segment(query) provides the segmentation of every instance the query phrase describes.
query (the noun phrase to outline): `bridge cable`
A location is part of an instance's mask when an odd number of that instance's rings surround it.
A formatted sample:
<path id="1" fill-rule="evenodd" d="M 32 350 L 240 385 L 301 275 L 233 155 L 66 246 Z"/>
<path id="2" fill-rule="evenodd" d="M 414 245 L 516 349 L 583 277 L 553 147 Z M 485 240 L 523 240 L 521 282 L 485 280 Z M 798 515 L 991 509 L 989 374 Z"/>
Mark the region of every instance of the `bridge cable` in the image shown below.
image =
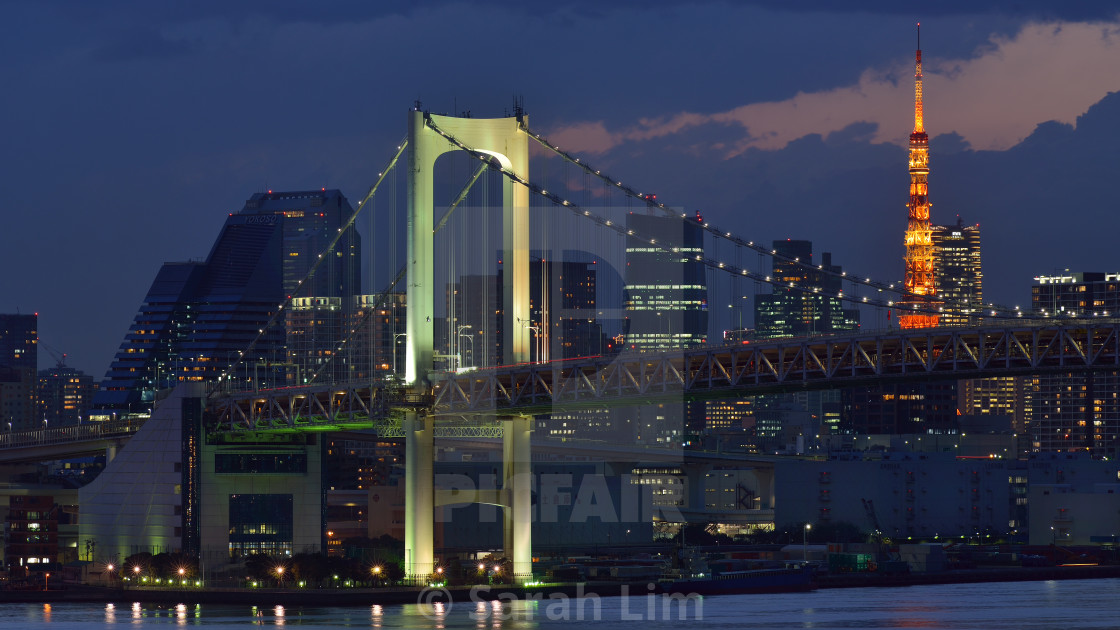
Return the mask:
<path id="1" fill-rule="evenodd" d="M 830 275 L 857 285 L 864 285 L 882 292 L 888 291 L 899 295 L 903 300 L 892 300 L 893 308 L 899 308 L 897 302 L 907 299 L 925 302 L 929 297 L 911 293 L 888 282 L 875 281 L 868 277 L 862 280 L 854 274 L 850 275 L 845 271 L 837 272 L 826 269 L 821 265 L 814 265 L 800 261 L 798 257 L 787 257 L 770 248 L 743 239 L 708 223 L 702 223 L 703 229 L 716 237 L 729 240 L 742 247 L 752 249 L 766 255 L 824 275 Z M 577 157 L 565 152 L 531 129 L 525 128 L 525 132 L 538 143 L 612 187 L 620 190 L 628 197 L 644 202 L 648 207 L 662 211 L 667 216 L 678 216 L 683 219 L 686 215 L 677 213 L 664 203 L 647 198 L 632 188 L 592 167 Z M 976 313 L 979 317 L 1020 318 L 1025 316 L 1021 310 L 990 305 L 987 309 L 990 314 Z M 944 308 L 975 307 L 967 304 L 945 304 L 942 309 L 930 308 L 912 308 L 908 310 L 933 313 L 943 312 Z M 852 299 L 854 303 L 867 304 L 871 303 Z"/>
<path id="2" fill-rule="evenodd" d="M 256 346 L 264 336 L 266 330 L 270 330 L 277 322 L 286 309 L 292 302 L 293 296 L 298 295 L 300 289 L 313 275 L 324 259 L 324 254 L 331 252 L 344 235 L 353 225 L 362 210 L 374 197 L 379 187 L 393 169 L 406 148 L 408 143 L 406 138 L 400 144 L 397 151 L 384 171 L 378 174 L 378 178 L 365 197 L 359 204 L 325 249 L 294 289 L 278 307 L 276 312 L 263 327 L 259 329 L 258 334 L 244 351 L 239 351 L 238 357 L 230 363 L 219 377 L 218 385 L 224 380 L 228 381 L 232 376 L 233 371 Z"/>
<path id="3" fill-rule="evenodd" d="M 668 253 L 679 253 L 679 248 L 658 244 L 656 239 L 621 226 L 538 186 L 502 166 L 492 167 L 515 182 L 524 186 L 534 193 L 550 200 L 556 205 L 566 208 L 576 215 L 592 221 L 621 235 L 645 241 Z M 766 275 L 697 254 L 692 259 L 708 267 L 754 279 L 784 289 L 811 295 L 834 295 L 823 291 L 818 287 L 804 287 L 792 282 L 784 284 Z M 897 300 L 870 299 L 866 296 L 861 297 L 848 295 L 842 289 L 834 296 L 839 300 L 851 303 L 877 307 L 902 309 L 902 305 Z M 427 125 L 457 147 L 480 159 L 488 159 L 487 155 L 470 147 L 440 128 L 428 118 Z M 1016 310 L 1013 315 L 1006 315 L 1005 318 L 1048 319 Z M 943 312 L 944 308 L 921 308 L 914 304 L 907 311 L 934 313 Z M 881 293 L 890 290 L 880 283 L 867 284 Z M 772 256 L 777 255 L 751 246 L 758 252 Z M 906 296 L 906 292 L 895 289 L 891 291 Z M 628 201 L 634 198 L 645 199 L 627 194 Z M 846 277 L 848 272 L 840 272 L 840 277 Z M 687 220 L 686 215 L 678 215 L 683 220 Z M 998 317 L 993 309 L 990 316 Z"/>

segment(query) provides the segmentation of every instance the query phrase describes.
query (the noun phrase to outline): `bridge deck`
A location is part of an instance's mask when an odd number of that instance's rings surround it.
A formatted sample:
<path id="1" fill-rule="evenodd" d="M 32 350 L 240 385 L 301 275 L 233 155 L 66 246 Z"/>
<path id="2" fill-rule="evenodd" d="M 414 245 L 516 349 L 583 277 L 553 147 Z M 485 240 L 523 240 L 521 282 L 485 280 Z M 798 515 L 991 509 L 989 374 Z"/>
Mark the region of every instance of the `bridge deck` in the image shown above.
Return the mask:
<path id="1" fill-rule="evenodd" d="M 545 413 L 556 410 L 685 398 L 743 397 L 765 393 L 919 380 L 972 378 L 1047 372 L 1120 369 L 1120 319 L 1011 327 L 945 328 L 780 340 L 661 353 L 625 353 L 612 357 L 593 357 L 549 363 L 533 363 L 499 367 L 458 374 L 439 374 L 431 390 L 404 394 L 400 388 L 383 383 L 356 383 L 223 394 L 212 398 L 211 410 L 217 413 L 218 430 L 315 430 L 381 426 L 393 434 L 392 411 L 398 407 L 425 408 L 444 419 Z"/>

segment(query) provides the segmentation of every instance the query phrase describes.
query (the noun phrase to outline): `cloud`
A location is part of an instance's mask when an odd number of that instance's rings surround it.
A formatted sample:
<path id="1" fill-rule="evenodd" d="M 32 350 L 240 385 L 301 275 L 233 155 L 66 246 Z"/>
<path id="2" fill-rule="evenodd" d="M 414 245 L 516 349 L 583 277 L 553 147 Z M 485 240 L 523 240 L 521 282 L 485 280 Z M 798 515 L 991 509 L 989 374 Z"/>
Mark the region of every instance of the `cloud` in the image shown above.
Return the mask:
<path id="1" fill-rule="evenodd" d="M 973 59 L 941 59 L 927 50 L 923 68 L 926 129 L 932 134 L 954 133 L 974 149 L 1005 150 L 1024 140 L 1041 121 L 1053 120 L 1069 124 L 1110 91 L 1120 87 L 1120 28 L 1116 24 L 1047 22 L 1027 25 L 1013 37 L 993 36 Z M 865 70 L 855 84 L 817 92 L 799 93 L 786 100 L 745 104 L 720 113 L 683 112 L 638 120 L 627 128 L 611 130 L 601 123 L 578 122 L 559 129 L 551 135 L 570 139 L 564 143 L 569 150 L 603 153 L 620 145 L 685 134 L 712 122 L 728 126 L 723 157 L 732 157 L 752 148 L 775 150 L 811 133 L 828 135 L 860 122 L 877 126 L 870 140 L 904 145 L 912 127 L 913 63 L 901 61 L 892 67 Z"/>

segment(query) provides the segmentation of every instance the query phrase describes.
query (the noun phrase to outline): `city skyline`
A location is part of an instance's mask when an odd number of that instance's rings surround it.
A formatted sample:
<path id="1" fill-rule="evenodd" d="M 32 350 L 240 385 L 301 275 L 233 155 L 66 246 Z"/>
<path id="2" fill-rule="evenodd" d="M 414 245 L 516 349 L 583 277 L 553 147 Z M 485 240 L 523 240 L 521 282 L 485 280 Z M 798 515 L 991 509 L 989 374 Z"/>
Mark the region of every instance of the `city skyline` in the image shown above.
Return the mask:
<path id="1" fill-rule="evenodd" d="M 71 365 L 100 378 L 160 264 L 200 258 L 222 221 L 256 191 L 337 188 L 353 199 L 366 189 L 405 130 L 405 110 L 417 96 L 433 111 L 472 111 L 475 116 L 502 116 L 520 94 L 537 127 L 555 143 L 643 187 L 657 184 L 660 198 L 755 240 L 802 238 L 832 252 L 853 272 L 884 280 L 901 279 L 905 148 L 912 95 L 913 23 L 922 20 L 934 187 L 932 222 L 948 225 L 958 213 L 985 226 L 985 298 L 1009 304 L 1029 304 L 1030 278 L 1060 268 L 1111 271 L 1105 230 L 1086 230 L 1108 198 L 1106 174 L 1117 165 L 1098 140 L 1110 133 L 1120 98 L 1107 95 L 1120 84 L 1112 11 L 1025 4 L 1015 12 L 939 6 L 928 17 L 865 2 L 860 13 L 796 12 L 759 4 L 594 8 L 580 1 L 511 13 L 489 3 L 377 8 L 342 3 L 321 14 L 294 4 L 155 8 L 124 1 L 100 6 L 60 3 L 6 7 L 18 34 L 3 45 L 13 62 L 0 71 L 21 96 L 4 104 L 13 124 L 3 177 L 14 208 L 4 250 L 6 297 L 0 312 L 40 312 L 39 337 L 68 356 Z M 468 28 L 484 34 L 507 33 L 524 52 L 510 61 L 514 72 L 487 72 L 448 45 L 414 45 Z M 588 41 L 591 61 L 543 41 Z M 1054 240 L 1079 247 L 1053 248 Z"/>

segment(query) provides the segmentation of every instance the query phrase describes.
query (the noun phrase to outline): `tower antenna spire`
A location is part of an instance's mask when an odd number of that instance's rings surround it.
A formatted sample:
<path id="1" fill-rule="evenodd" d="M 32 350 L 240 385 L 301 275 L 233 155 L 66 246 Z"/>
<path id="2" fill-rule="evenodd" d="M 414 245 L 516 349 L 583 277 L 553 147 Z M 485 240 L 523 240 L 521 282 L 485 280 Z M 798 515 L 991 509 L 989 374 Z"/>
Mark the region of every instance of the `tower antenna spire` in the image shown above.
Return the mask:
<path id="1" fill-rule="evenodd" d="M 905 235 L 905 288 L 916 296 L 899 302 L 903 311 L 898 318 L 902 329 L 933 327 L 938 325 L 939 317 L 935 309 L 938 305 L 934 271 L 934 259 L 928 190 L 929 157 L 928 136 L 924 128 L 923 91 L 920 38 L 920 23 L 918 23 L 918 46 L 915 59 L 915 82 L 914 127 L 909 139 L 909 151 L 910 193 L 908 225 Z"/>

